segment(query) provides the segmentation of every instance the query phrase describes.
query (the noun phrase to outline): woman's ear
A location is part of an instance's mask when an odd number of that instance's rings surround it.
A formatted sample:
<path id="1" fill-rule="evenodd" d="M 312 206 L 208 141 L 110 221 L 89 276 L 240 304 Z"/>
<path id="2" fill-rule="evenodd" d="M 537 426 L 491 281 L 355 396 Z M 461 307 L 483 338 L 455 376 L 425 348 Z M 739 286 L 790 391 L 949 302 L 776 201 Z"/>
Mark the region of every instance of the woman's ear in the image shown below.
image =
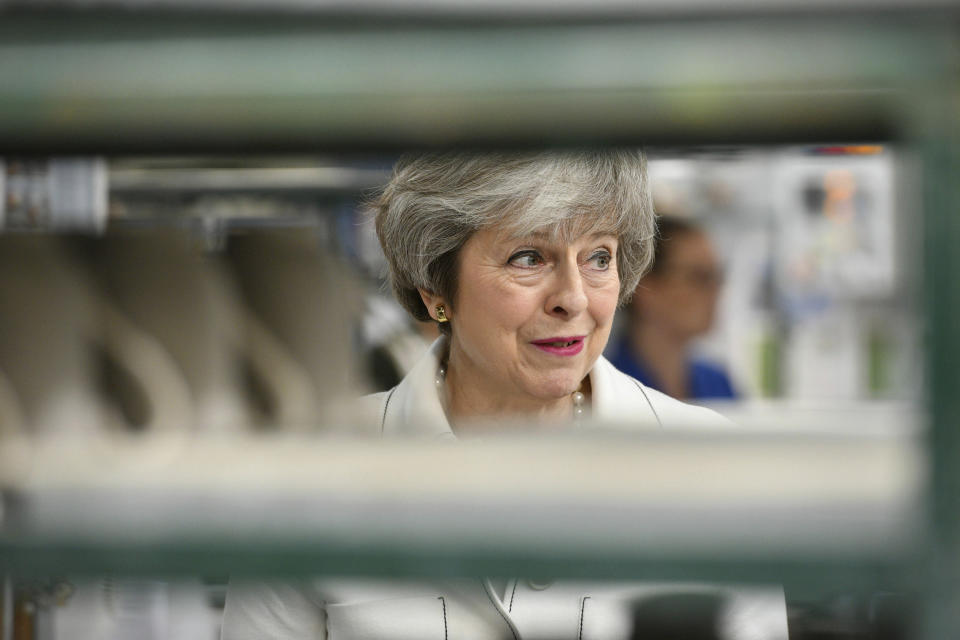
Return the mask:
<path id="1" fill-rule="evenodd" d="M 439 320 L 437 316 L 437 307 L 443 305 L 447 316 L 449 317 L 450 310 L 448 305 L 441 296 L 439 296 L 422 288 L 418 288 L 418 291 L 430 317 L 435 321 Z"/>

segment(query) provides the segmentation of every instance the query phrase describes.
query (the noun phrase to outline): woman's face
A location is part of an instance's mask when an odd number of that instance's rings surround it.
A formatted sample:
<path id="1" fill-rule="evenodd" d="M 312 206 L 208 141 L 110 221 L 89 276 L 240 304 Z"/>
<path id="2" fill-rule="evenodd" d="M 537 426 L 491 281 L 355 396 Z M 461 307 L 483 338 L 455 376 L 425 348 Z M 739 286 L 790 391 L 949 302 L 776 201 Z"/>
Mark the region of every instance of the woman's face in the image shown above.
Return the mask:
<path id="1" fill-rule="evenodd" d="M 722 278 L 720 264 L 709 238 L 704 232 L 687 232 L 672 238 L 665 262 L 659 273 L 647 275 L 637 290 L 635 298 L 639 313 L 637 317 L 640 321 L 657 324 L 665 335 L 671 335 L 682 341 L 688 341 L 710 330 L 713 325 Z"/>
<path id="2" fill-rule="evenodd" d="M 460 251 L 458 269 L 458 292 L 450 314 L 453 330 L 449 363 L 459 385 L 472 385 L 497 399 L 500 405 L 535 407 L 539 403 L 558 399 L 575 392 L 606 345 L 619 295 L 619 279 L 616 267 L 617 237 L 603 234 L 585 235 L 568 242 L 544 234 L 514 238 L 494 227 L 474 233 Z"/>

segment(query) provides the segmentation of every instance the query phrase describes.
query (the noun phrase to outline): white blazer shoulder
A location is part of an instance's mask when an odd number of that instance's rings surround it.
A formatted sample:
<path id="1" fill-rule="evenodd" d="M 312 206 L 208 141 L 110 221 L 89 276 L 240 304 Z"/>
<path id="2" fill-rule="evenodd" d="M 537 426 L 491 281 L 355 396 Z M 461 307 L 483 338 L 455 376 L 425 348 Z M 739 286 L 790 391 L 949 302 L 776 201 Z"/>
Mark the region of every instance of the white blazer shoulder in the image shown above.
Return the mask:
<path id="1" fill-rule="evenodd" d="M 682 402 L 644 385 L 637 380 L 615 368 L 608 360 L 601 356 L 595 364 L 590 374 L 593 391 L 593 415 L 598 421 L 618 423 L 628 426 L 641 427 L 651 424 L 663 428 L 687 427 L 704 428 L 732 426 L 731 422 L 712 410 Z"/>

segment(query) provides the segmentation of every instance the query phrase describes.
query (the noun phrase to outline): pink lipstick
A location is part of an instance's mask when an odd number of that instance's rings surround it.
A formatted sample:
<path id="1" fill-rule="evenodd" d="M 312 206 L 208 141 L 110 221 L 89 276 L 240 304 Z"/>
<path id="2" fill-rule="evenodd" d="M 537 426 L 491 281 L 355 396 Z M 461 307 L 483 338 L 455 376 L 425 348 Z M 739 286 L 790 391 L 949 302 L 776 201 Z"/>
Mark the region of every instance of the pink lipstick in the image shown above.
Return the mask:
<path id="1" fill-rule="evenodd" d="M 541 340 L 532 341 L 531 344 L 544 352 L 560 356 L 573 356 L 578 354 L 583 350 L 585 336 L 571 336 L 569 337 L 553 337 Z"/>

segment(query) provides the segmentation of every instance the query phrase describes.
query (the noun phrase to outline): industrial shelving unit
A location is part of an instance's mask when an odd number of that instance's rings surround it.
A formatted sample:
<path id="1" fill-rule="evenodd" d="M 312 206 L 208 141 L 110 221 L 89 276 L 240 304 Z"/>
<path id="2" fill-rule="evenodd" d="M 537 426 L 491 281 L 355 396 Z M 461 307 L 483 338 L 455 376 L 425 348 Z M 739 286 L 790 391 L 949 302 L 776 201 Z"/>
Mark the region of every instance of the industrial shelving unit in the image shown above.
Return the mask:
<path id="1" fill-rule="evenodd" d="M 720 8 L 709 3 L 564 5 L 551 11 L 531 1 L 518 7 L 411 3 L 398 7 L 245 3 L 242 8 L 160 2 L 134 8 L 122 3 L 48 3 L 42 11 L 0 3 L 0 155 L 395 151 L 409 148 L 661 143 L 678 144 L 880 141 L 893 143 L 920 158 L 922 202 L 914 223 L 922 228 L 922 277 L 926 363 L 925 429 L 918 457 L 912 443 L 884 436 L 739 435 L 731 451 L 749 472 L 762 473 L 768 455 L 835 520 L 799 536 L 775 527 L 752 547 L 723 544 L 705 531 L 686 540 L 669 523 L 636 539 L 576 530 L 553 546 L 508 530 L 491 545 L 465 536 L 439 547 L 423 542 L 424 524 L 402 536 L 348 536 L 366 527 L 398 525 L 402 516 L 387 509 L 374 522 L 347 511 L 347 535 L 322 517 L 305 520 L 279 514 L 271 536 L 238 520 L 241 535 L 223 540 L 214 521 L 202 536 L 174 527 L 144 539 L 142 525 L 106 511 L 77 536 L 47 535 L 78 521 L 58 520 L 65 487 L 84 485 L 69 501 L 94 507 L 129 476 L 90 476 L 82 451 L 0 442 L 5 503 L 0 570 L 15 576 L 76 572 L 183 573 L 241 571 L 251 573 L 405 575 L 516 573 L 607 578 L 679 578 L 773 582 L 810 593 L 843 587 L 903 589 L 923 596 L 922 638 L 951 639 L 960 623 L 960 409 L 955 370 L 960 358 L 960 255 L 960 181 L 960 11 L 950 3 L 885 2 L 873 7 L 853 1 L 835 5 L 781 2 Z M 323 506 L 336 490 L 323 473 L 293 483 L 278 473 L 292 453 L 277 443 L 257 450 L 271 498 L 293 495 L 294 513 Z M 310 464 L 356 459 L 372 468 L 420 463 L 425 479 L 440 479 L 444 471 L 423 450 L 398 448 L 387 461 L 359 444 L 319 448 Z M 865 482 L 845 494 L 857 517 L 839 517 L 840 502 L 803 479 L 804 447 L 813 444 L 829 461 L 817 469 L 860 471 Z M 694 463 L 705 441 L 679 435 L 577 452 L 598 463 L 628 448 L 639 456 L 657 445 L 679 465 Z M 167 443 L 178 467 L 212 502 L 193 505 L 200 514 L 231 488 L 180 445 Z M 747 494 L 758 524 L 774 524 L 790 514 Z M 416 511 L 440 533 L 458 530 L 449 515 Z M 557 525 L 567 505 L 528 526 L 535 535 Z M 482 466 L 489 452 L 473 450 L 456 459 L 467 469 Z M 673 486 L 675 505 L 696 504 L 694 489 Z M 108 455 L 133 461 L 144 452 L 135 442 Z M 356 498 L 380 505 L 385 488 L 371 485 Z M 563 443 L 539 471 L 549 476 L 564 459 Z M 656 502 L 649 495 L 631 503 L 636 515 Z M 477 514 L 493 506 L 488 495 L 477 497 Z M 142 486 L 155 490 L 170 478 L 161 474 Z M 599 482 L 588 500 L 613 486 Z M 728 543 L 749 528 L 730 529 Z M 613 507 L 594 517 L 615 519 Z"/>

